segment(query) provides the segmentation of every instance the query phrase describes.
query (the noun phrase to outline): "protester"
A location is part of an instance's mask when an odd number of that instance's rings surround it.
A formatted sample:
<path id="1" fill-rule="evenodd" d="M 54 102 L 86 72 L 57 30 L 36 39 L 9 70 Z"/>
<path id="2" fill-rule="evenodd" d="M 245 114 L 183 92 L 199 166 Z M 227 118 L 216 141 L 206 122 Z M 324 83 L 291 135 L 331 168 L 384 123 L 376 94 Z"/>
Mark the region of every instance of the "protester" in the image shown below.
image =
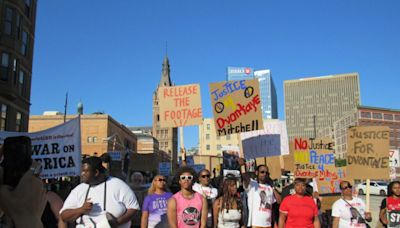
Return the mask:
<path id="1" fill-rule="evenodd" d="M 134 193 L 139 204 L 139 207 L 142 208 L 143 206 L 144 199 L 146 195 L 148 190 L 146 186 L 144 186 L 144 177 L 142 173 L 140 172 L 133 172 L 130 177 L 130 186 Z M 133 216 L 132 225 L 133 228 L 137 228 L 141 226 L 141 215 L 140 211 L 135 211 Z"/>
<path id="2" fill-rule="evenodd" d="M 242 174 L 243 180 L 243 185 L 246 191 L 248 200 L 247 204 L 249 212 L 248 213 L 248 221 L 247 226 L 258 227 L 272 227 L 272 205 L 276 202 L 280 203 L 281 199 L 280 194 L 274 188 L 272 179 L 269 176 L 268 167 L 264 165 L 259 165 L 256 169 L 257 180 L 250 179 L 248 173 Z"/>
<path id="3" fill-rule="evenodd" d="M 167 213 L 169 225 L 172 228 L 197 228 L 201 227 L 204 228 L 206 227 L 207 215 L 208 210 L 207 207 L 207 200 L 200 194 L 194 191 L 192 188 L 196 173 L 192 168 L 184 166 L 180 168 L 177 172 L 177 176 L 179 176 L 180 191 L 173 195 L 168 201 L 168 208 Z"/>
<path id="4" fill-rule="evenodd" d="M 41 220 L 45 228 L 66 228 L 67 224 L 60 218 L 59 213 L 63 205 L 63 201 L 60 196 L 58 196 L 55 192 L 51 191 L 47 191 L 46 196 L 46 205 L 44 211 L 42 215 Z"/>
<path id="5" fill-rule="evenodd" d="M 209 170 L 205 169 L 204 169 L 199 172 L 199 183 L 194 183 L 193 188 L 193 190 L 199 193 L 204 197 L 206 198 L 207 202 L 208 211 L 207 222 L 207 227 L 212 227 L 212 210 L 213 206 L 212 206 L 214 201 L 218 195 L 218 191 L 217 189 L 212 187 L 210 183 L 210 174 Z"/>
<path id="6" fill-rule="evenodd" d="M 342 181 L 340 184 L 340 188 L 342 192 L 342 198 L 336 201 L 332 206 L 333 228 L 343 228 L 358 227 L 363 228 L 367 227 L 366 221 L 370 222 L 372 220 L 370 212 L 365 212 L 365 205 L 363 200 L 359 198 L 352 196 L 352 185 L 347 181 Z"/>
<path id="7" fill-rule="evenodd" d="M 300 178 L 296 178 L 294 181 L 295 194 L 286 197 L 282 202 L 280 206 L 279 228 L 292 228 L 296 227 L 307 228 L 320 228 L 320 222 L 318 216 L 318 210 L 316 205 L 312 197 L 305 195 L 306 185 L 305 179 Z"/>
<path id="8" fill-rule="evenodd" d="M 0 159 L 1 163 L 0 170 L 0 215 L 4 213 L 0 226 L 22 228 L 28 227 L 33 228 L 39 228 L 43 227 L 41 219 L 46 203 L 46 193 L 43 187 L 43 183 L 38 177 L 34 175 L 35 165 L 37 164 L 32 164 L 30 138 L 22 136 L 23 137 L 10 137 L 5 139 L 3 145 L 0 149 Z M 21 166 L 19 165 L 22 159 L 24 159 L 24 164 L 29 164 L 26 170 L 21 173 Z M 11 178 L 5 178 L 6 173 L 11 174 L 19 174 Z M 15 186 L 9 185 L 6 183 L 9 181 L 16 184 Z"/>
<path id="9" fill-rule="evenodd" d="M 214 228 L 234 228 L 245 227 L 243 223 L 243 205 L 240 197 L 237 192 L 237 180 L 233 177 L 227 177 L 223 182 L 222 190 L 219 197 L 215 200 L 213 207 L 213 220 Z"/>
<path id="10" fill-rule="evenodd" d="M 400 225 L 400 220 L 399 222 L 397 218 L 400 216 L 399 214 L 400 208 L 400 181 L 394 181 L 388 184 L 388 191 L 387 198 L 383 198 L 380 209 L 380 215 L 379 213 L 381 223 L 386 227 L 388 226 L 391 227 L 399 227 Z M 390 220 L 387 219 L 389 218 Z"/>
<path id="11" fill-rule="evenodd" d="M 156 175 L 153 179 L 147 195 L 144 200 L 142 211 L 141 224 L 141 228 L 161 228 L 165 227 L 165 228 L 169 227 L 167 217 L 167 203 L 169 198 L 172 197 L 172 193 L 166 191 L 166 178 L 161 175 Z"/>
<path id="12" fill-rule="evenodd" d="M 94 226 L 101 227 L 108 224 L 112 227 L 121 227 L 126 228 L 130 227 L 132 217 L 135 211 L 139 209 L 139 205 L 133 192 L 126 183 L 119 179 L 106 175 L 106 169 L 103 167 L 101 158 L 97 157 L 90 157 L 82 160 L 82 170 L 81 177 L 82 183 L 73 189 L 67 198 L 60 212 L 61 216 L 64 221 L 70 222 L 77 221 L 78 227 L 89 226 Z"/>

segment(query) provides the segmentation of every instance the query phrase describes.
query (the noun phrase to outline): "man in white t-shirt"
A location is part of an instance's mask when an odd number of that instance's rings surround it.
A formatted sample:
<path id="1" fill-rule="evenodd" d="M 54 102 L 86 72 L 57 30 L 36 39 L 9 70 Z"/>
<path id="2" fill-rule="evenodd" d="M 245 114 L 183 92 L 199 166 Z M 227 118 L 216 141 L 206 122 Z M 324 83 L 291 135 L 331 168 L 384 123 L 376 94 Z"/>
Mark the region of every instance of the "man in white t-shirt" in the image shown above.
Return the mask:
<path id="1" fill-rule="evenodd" d="M 367 227 L 366 225 L 366 221 L 370 222 L 372 220 L 370 212 L 365 212 L 365 205 L 363 200 L 359 198 L 352 196 L 352 187 L 348 181 L 344 181 L 340 183 L 340 188 L 342 192 L 342 198 L 336 201 L 335 202 L 332 207 L 332 211 L 333 223 L 332 228 L 363 228 Z"/>
<path id="2" fill-rule="evenodd" d="M 212 206 L 214 201 L 218 195 L 218 190 L 210 185 L 210 171 L 206 169 L 203 169 L 198 173 L 199 177 L 199 183 L 195 183 L 192 188 L 195 191 L 199 193 L 205 197 L 207 201 L 208 207 L 207 227 L 212 227 Z"/>
<path id="3" fill-rule="evenodd" d="M 257 180 L 250 179 L 245 173 L 243 176 L 243 184 L 245 189 L 247 193 L 249 214 L 248 215 L 248 227 L 257 227 L 270 228 L 272 225 L 272 205 L 276 202 L 280 203 L 281 199 L 280 194 L 274 189 L 272 181 L 269 176 L 268 167 L 264 165 L 259 165 L 256 169 Z"/>
<path id="4" fill-rule="evenodd" d="M 82 183 L 73 189 L 65 201 L 60 213 L 63 220 L 70 222 L 76 221 L 78 226 L 87 227 L 103 227 L 101 226 L 108 223 L 111 227 L 130 228 L 132 217 L 135 211 L 140 209 L 135 195 L 128 185 L 120 179 L 112 177 L 106 175 L 106 169 L 103 167 L 101 158 L 97 157 L 90 157 L 82 160 L 82 172 L 81 177 Z"/>

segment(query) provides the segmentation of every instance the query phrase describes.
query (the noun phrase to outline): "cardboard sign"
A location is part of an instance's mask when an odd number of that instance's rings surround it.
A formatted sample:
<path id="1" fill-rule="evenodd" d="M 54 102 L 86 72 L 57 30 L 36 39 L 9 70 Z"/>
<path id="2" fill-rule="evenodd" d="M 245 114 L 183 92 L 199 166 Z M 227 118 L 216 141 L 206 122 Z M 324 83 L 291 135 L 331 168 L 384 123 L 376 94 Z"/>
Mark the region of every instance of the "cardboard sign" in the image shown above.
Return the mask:
<path id="1" fill-rule="evenodd" d="M 159 87 L 158 91 L 160 114 L 160 127 L 177 127 L 193 125 L 200 125 L 202 122 L 202 112 L 200 90 L 200 85 L 196 84 L 190 84 L 190 85 L 167 87 Z"/>
<path id="2" fill-rule="evenodd" d="M 348 137 L 347 140 L 348 144 L 347 157 L 347 166 L 348 176 L 353 179 L 389 179 L 389 157 L 388 153 L 389 149 L 389 127 L 383 126 L 359 126 L 350 128 L 347 133 Z"/>
<path id="3" fill-rule="evenodd" d="M 344 167 L 335 167 L 334 144 L 333 140 L 329 139 L 330 138 L 312 140 L 299 138 L 294 138 L 294 163 L 295 167 L 294 176 L 304 178 L 313 178 L 317 181 L 318 189 L 320 194 L 331 193 L 336 193 L 340 192 L 340 182 L 346 178 L 346 171 Z"/>
<path id="4" fill-rule="evenodd" d="M 57 178 L 65 176 L 80 176 L 81 164 L 81 140 L 80 117 L 76 118 L 72 119 L 65 123 L 46 130 L 31 133 L 23 132 L 14 132 L 0 131 L 0 144 L 3 144 L 4 139 L 8 137 L 19 136 L 26 136 L 31 138 L 32 148 L 32 159 L 38 161 L 42 166 L 42 171 L 39 178 L 46 179 Z"/>
<path id="5" fill-rule="evenodd" d="M 260 157 L 265 157 L 285 155 L 289 155 L 289 146 L 285 121 L 275 120 L 268 120 L 263 122 L 264 129 L 256 131 L 242 133 L 240 134 L 242 143 L 244 158 L 248 159 Z"/>
<path id="6" fill-rule="evenodd" d="M 213 113 L 217 135 L 220 136 L 263 129 L 263 124 L 261 108 L 261 101 L 259 89 L 259 83 L 257 79 L 252 80 L 248 80 L 228 81 L 213 83 L 210 84 L 211 102 L 212 100 Z"/>

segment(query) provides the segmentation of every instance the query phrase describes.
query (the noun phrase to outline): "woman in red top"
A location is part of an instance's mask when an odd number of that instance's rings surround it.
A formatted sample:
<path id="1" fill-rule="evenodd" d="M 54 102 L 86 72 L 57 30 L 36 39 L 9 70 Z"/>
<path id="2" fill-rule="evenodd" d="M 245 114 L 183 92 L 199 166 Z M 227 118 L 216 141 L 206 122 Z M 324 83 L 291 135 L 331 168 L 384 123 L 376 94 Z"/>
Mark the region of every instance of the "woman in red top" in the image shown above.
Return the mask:
<path id="1" fill-rule="evenodd" d="M 280 206 L 279 228 L 320 228 L 320 222 L 318 218 L 318 211 L 317 206 L 312 197 L 305 196 L 306 183 L 305 179 L 301 178 L 296 178 L 294 181 L 294 186 L 295 194 L 287 197 L 283 200 Z"/>
<path id="2" fill-rule="evenodd" d="M 381 222 L 385 225 L 389 225 L 389 227 L 396 227 L 400 225 L 400 222 L 397 221 L 397 215 L 400 210 L 400 182 L 398 181 L 392 181 L 388 186 L 388 197 L 382 201 L 382 203 L 380 213 L 380 218 Z"/>

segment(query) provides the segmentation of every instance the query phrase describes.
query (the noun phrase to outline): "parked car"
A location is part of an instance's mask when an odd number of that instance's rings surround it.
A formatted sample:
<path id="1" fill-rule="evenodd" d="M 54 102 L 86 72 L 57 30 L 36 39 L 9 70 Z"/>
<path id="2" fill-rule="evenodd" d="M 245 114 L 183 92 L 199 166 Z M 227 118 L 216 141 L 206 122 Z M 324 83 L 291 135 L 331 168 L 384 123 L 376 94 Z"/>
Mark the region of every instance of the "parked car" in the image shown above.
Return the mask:
<path id="1" fill-rule="evenodd" d="M 387 195 L 387 189 L 388 185 L 386 182 L 374 181 L 370 181 L 370 194 L 380 195 L 384 196 Z M 359 195 L 362 195 L 366 193 L 366 183 L 364 182 L 359 184 L 358 184 L 356 189 L 357 189 Z"/>

